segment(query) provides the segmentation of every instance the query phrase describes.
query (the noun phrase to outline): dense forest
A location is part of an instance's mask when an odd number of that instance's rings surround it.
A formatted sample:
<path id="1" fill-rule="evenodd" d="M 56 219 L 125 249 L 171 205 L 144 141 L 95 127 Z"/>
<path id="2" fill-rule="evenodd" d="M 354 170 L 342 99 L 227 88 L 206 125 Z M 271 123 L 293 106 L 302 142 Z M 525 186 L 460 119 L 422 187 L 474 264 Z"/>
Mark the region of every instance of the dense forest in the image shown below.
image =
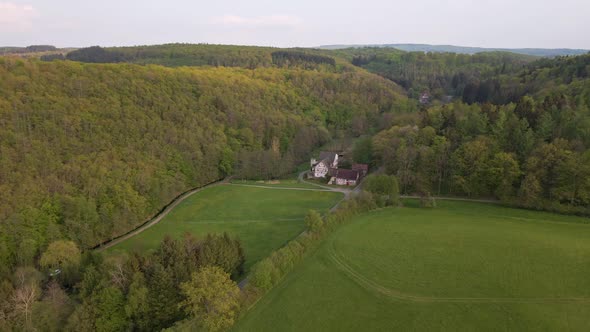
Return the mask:
<path id="1" fill-rule="evenodd" d="M 321 49 L 329 49 L 331 50 L 357 48 L 365 48 L 369 47 L 387 49 L 395 49 L 408 52 L 435 53 L 452 53 L 472 55 L 481 53 L 498 52 L 508 52 L 512 53 L 532 56 L 545 57 L 570 56 L 582 55 L 588 53 L 588 50 L 580 49 L 571 49 L 565 48 L 557 49 L 529 48 L 492 48 L 474 47 L 447 45 L 413 44 L 376 44 L 372 45 L 328 45 L 320 46 Z"/>
<path id="2" fill-rule="evenodd" d="M 393 49 L 381 48 L 365 48 L 361 49 L 347 49 L 335 51 L 345 57 L 349 58 L 352 63 L 396 82 L 406 89 L 412 97 L 416 97 L 424 92 L 428 92 L 438 98 L 442 98 L 448 95 L 461 97 L 467 85 L 521 69 L 536 59 L 535 57 L 501 52 L 481 53 L 472 55 L 449 53 L 439 53 L 405 52 Z"/>
<path id="3" fill-rule="evenodd" d="M 393 49 L 381 48 L 338 49 L 335 53 L 350 60 L 353 64 L 392 80 L 405 88 L 410 96 L 416 98 L 425 91 L 441 101 L 447 97 L 460 99 L 466 103 L 485 103 L 500 104 L 515 103 L 525 95 L 534 95 L 562 84 L 568 84 L 577 79 L 587 78 L 590 61 L 589 56 L 563 57 L 549 59 L 504 52 L 479 53 L 474 55 L 442 53 L 406 52 Z"/>
<path id="4" fill-rule="evenodd" d="M 417 193 L 421 195 L 456 195 L 474 197 L 495 197 L 507 203 L 523 207 L 586 215 L 590 213 L 590 55 L 538 61 L 511 75 L 497 74 L 510 82 L 517 82 L 529 92 L 514 102 L 504 104 L 455 102 L 424 107 L 413 120 L 397 124 L 357 144 L 355 154 L 374 164 L 384 166 L 387 172 L 398 176 L 402 193 Z M 498 94 L 510 93 L 516 89 L 513 85 L 499 84 Z"/>
<path id="5" fill-rule="evenodd" d="M 336 59 L 330 54 L 319 50 L 307 49 L 284 49 L 265 47 L 220 45 L 198 44 L 164 44 L 166 45 L 103 48 L 98 46 L 80 49 L 67 53 L 67 59 L 77 61 L 92 63 L 111 63 L 126 62 L 140 64 L 158 64 L 171 67 L 188 66 L 240 67 L 251 69 L 263 67 L 294 67 L 302 69 L 310 69 L 336 70 Z M 348 62 L 342 60 L 341 64 L 347 68 Z M 49 58 L 45 60 L 53 60 Z"/>
<path id="6" fill-rule="evenodd" d="M 202 301 L 219 301 L 219 293 L 232 294 L 217 304 L 233 311 L 239 301 L 235 282 L 241 274 L 244 257 L 239 241 L 224 235 L 164 241 L 154 253 L 107 259 L 89 249 L 138 226 L 182 192 L 232 175 L 252 179 L 281 178 L 309 159 L 310 152 L 335 138 L 357 138 L 352 155 L 355 162 L 366 162 L 388 175 L 371 179 L 367 189 L 379 195 L 393 190 L 425 197 L 445 195 L 500 199 L 507 204 L 566 213 L 590 215 L 590 55 L 545 59 L 499 52 L 470 55 L 414 52 L 372 48 L 332 50 L 284 49 L 214 45 L 171 44 L 167 45 L 111 48 L 89 47 L 43 60 L 0 57 L 0 300 L 0 330 L 151 330 L 169 327 L 183 319 L 180 329 L 191 330 L 197 325 L 215 331 L 231 325 L 233 317 L 194 320 L 190 317 L 209 317 L 200 310 Z M 433 95 L 430 103 L 419 107 L 417 97 L 425 91 Z M 318 230 L 319 216 L 313 217 L 307 227 Z"/>

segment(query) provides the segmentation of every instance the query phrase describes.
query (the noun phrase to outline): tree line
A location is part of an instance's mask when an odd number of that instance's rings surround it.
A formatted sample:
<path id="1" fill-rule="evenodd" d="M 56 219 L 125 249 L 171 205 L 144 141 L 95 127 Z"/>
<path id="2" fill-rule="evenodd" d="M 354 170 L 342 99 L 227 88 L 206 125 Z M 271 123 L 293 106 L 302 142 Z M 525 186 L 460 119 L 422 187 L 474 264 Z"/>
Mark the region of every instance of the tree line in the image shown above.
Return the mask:
<path id="1" fill-rule="evenodd" d="M 231 324 L 237 315 L 240 305 L 240 292 L 235 282 L 242 275 L 245 256 L 239 241 L 226 235 L 209 235 L 201 240 L 187 233 L 183 238 L 176 240 L 166 237 L 154 252 L 142 254 L 136 252 L 123 255 L 112 254 L 105 256 L 91 252 L 82 253 L 73 241 L 61 240 L 51 243 L 41 257 L 38 265 L 21 267 L 15 270 L 11 280 L 1 281 L 0 298 L 4 299 L 0 305 L 0 329 L 5 330 L 83 331 L 153 331 L 177 325 L 188 325 L 208 330 L 220 330 Z"/>
<path id="2" fill-rule="evenodd" d="M 426 91 L 436 98 L 441 99 L 446 96 L 462 97 L 465 89 L 468 85 L 483 82 L 498 75 L 516 72 L 524 68 L 529 64 L 534 62 L 537 58 L 535 57 L 505 52 L 488 52 L 471 55 L 466 54 L 442 53 L 406 52 L 389 48 L 357 48 L 334 51 L 340 55 L 347 58 L 355 65 L 387 78 L 399 84 L 406 89 L 411 97 L 416 98 L 421 94 Z"/>
<path id="3" fill-rule="evenodd" d="M 371 162 L 384 167 L 387 173 L 397 175 L 401 192 L 406 194 L 439 195 L 456 195 L 472 197 L 494 197 L 507 203 L 530 208 L 585 215 L 590 214 L 590 134 L 590 109 L 587 103 L 590 96 L 590 85 L 586 84 L 581 94 L 571 95 L 556 92 L 540 99 L 524 96 L 518 103 L 500 106 L 489 104 L 464 104 L 460 102 L 428 108 L 420 112 L 415 119 L 380 132 L 367 142 L 356 144 L 356 154 L 370 156 Z"/>
<path id="4" fill-rule="evenodd" d="M 69 52 L 66 57 L 68 60 L 91 63 L 114 63 L 125 62 L 141 64 L 158 64 L 171 67 L 186 66 L 192 66 L 239 67 L 251 69 L 263 67 L 298 67 L 304 69 L 316 69 L 322 65 L 329 66 L 322 69 L 335 70 L 336 60 L 329 54 L 318 50 L 297 48 L 298 49 L 281 49 L 266 47 L 222 45 L 196 44 L 166 44 L 160 45 L 125 47 L 117 47 L 105 48 L 98 46 L 83 48 Z M 54 58 L 47 57 L 42 60 L 52 61 Z"/>

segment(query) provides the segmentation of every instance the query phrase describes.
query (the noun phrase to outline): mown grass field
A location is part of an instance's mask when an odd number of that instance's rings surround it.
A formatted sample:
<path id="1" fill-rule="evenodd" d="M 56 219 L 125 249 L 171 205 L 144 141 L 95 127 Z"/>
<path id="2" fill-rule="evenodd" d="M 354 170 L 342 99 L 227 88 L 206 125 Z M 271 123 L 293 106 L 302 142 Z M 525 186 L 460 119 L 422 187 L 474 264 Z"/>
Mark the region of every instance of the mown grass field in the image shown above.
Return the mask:
<path id="1" fill-rule="evenodd" d="M 223 185 L 206 189 L 191 196 L 182 202 L 159 223 L 139 234 L 109 249 L 108 252 L 136 250 L 143 251 L 155 249 L 166 235 L 179 237 L 188 232 L 201 236 L 211 233 L 220 233 L 227 232 L 231 235 L 239 237 L 246 252 L 246 269 L 302 232 L 304 228 L 303 219 L 308 210 L 314 209 L 324 213 L 342 198 L 341 194 L 329 192 L 307 191 L 258 188 L 230 185 Z"/>
<path id="2" fill-rule="evenodd" d="M 308 183 L 300 182 L 296 179 L 290 179 L 270 181 L 241 180 L 235 180 L 235 179 L 231 181 L 232 184 L 241 185 L 267 186 L 273 187 L 290 188 L 318 189 L 322 189 L 317 186 Z"/>
<path id="3" fill-rule="evenodd" d="M 411 201 L 406 207 L 383 209 L 359 216 L 339 229 L 241 319 L 234 329 L 241 331 L 590 331 L 590 226 L 589 219 L 506 208 L 488 204 L 459 202 L 439 202 L 437 209 L 419 209 Z"/>

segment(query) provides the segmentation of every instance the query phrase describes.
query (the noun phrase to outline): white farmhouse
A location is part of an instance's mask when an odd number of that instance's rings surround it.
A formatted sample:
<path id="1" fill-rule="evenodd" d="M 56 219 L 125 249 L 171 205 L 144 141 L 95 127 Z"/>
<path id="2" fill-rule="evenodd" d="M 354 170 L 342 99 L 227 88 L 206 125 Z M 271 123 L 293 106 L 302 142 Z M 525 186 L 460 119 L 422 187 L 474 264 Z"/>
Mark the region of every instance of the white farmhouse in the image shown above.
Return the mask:
<path id="1" fill-rule="evenodd" d="M 311 167 L 312 173 L 315 178 L 322 178 L 328 175 L 330 169 L 336 169 L 338 166 L 338 154 L 333 152 L 321 152 L 320 155 L 319 162 L 315 159 L 311 159 Z"/>

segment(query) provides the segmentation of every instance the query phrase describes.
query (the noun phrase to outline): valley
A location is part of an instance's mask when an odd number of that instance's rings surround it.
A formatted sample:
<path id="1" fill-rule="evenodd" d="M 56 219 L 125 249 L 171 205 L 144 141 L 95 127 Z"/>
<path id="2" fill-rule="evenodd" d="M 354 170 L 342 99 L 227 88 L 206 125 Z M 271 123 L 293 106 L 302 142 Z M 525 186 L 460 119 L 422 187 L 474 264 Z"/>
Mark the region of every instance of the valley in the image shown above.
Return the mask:
<path id="1" fill-rule="evenodd" d="M 5 48 L 0 60 L 0 301 L 0 330 L 31 331 L 408 331 L 586 331 L 590 329 L 590 242 L 590 55 L 544 57 L 500 51 L 466 54 L 401 50 L 381 47 L 322 49 L 174 43 L 160 45 L 58 49 L 41 45 L 24 48 Z"/>

